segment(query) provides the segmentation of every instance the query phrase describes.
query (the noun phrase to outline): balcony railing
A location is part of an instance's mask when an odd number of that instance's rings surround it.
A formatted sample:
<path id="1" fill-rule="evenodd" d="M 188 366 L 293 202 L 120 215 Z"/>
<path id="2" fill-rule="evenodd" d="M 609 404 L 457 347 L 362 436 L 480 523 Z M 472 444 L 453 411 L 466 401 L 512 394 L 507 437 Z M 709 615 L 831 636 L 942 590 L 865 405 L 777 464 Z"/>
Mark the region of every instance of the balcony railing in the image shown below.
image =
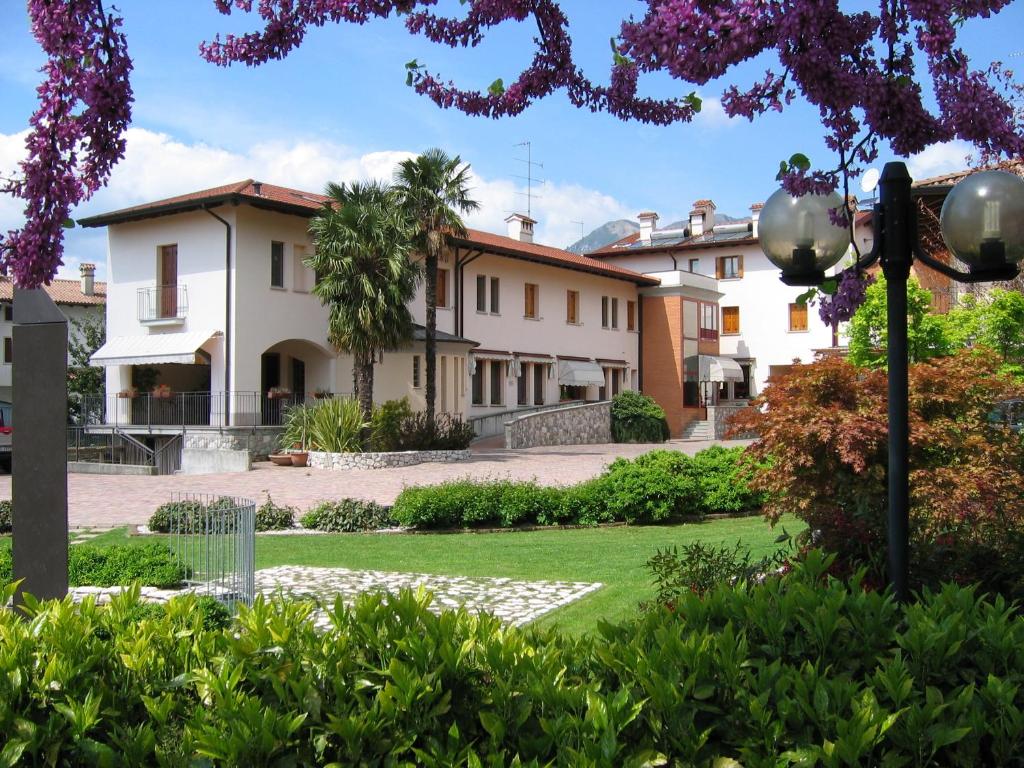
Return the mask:
<path id="1" fill-rule="evenodd" d="M 186 318 L 188 311 L 188 296 L 186 284 L 174 284 L 137 289 L 138 321 L 145 323 L 154 323 L 162 321 L 181 321 Z"/>
<path id="2" fill-rule="evenodd" d="M 701 328 L 699 332 L 699 336 L 700 340 L 705 341 L 715 341 L 719 339 L 719 334 L 717 330 L 711 329 Z"/>
<path id="3" fill-rule="evenodd" d="M 113 426 L 125 428 L 227 426 L 239 427 L 282 426 L 287 406 L 306 402 L 303 393 L 272 397 L 260 392 L 184 392 L 165 395 L 145 394 L 131 395 L 126 392 L 110 395 L 88 396 L 81 399 L 78 421 L 80 426 Z"/>

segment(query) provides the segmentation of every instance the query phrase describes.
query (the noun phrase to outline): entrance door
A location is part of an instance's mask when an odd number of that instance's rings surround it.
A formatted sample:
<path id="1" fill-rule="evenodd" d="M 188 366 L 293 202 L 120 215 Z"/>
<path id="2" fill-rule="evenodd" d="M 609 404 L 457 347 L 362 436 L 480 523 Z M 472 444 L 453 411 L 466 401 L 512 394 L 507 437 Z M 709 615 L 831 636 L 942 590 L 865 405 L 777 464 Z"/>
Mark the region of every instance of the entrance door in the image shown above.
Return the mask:
<path id="1" fill-rule="evenodd" d="M 177 317 L 177 279 L 178 275 L 177 264 L 177 245 L 167 245 L 160 248 L 159 281 L 158 292 L 159 293 L 160 318 L 172 318 Z"/>
<path id="2" fill-rule="evenodd" d="M 306 394 L 306 386 L 305 365 L 303 360 L 296 358 L 292 358 L 291 363 L 291 370 L 292 390 L 295 396 L 296 402 L 301 403 L 305 400 Z"/>

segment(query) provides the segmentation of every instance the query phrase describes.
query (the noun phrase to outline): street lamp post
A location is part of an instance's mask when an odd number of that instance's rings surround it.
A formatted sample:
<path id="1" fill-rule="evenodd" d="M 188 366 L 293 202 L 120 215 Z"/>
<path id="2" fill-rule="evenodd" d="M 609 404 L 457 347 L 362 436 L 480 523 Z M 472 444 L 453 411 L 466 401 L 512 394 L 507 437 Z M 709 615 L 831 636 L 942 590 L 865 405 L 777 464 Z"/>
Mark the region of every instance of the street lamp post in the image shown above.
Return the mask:
<path id="1" fill-rule="evenodd" d="M 909 599 L 909 471 L 907 282 L 915 258 L 944 275 L 961 282 L 986 282 L 1011 279 L 1019 273 L 1018 263 L 1024 258 L 1024 179 L 1003 171 L 982 171 L 969 176 L 952 188 L 944 202 L 940 219 L 943 238 L 949 250 L 970 267 L 965 273 L 928 256 L 919 245 L 912 181 L 904 162 L 891 162 L 885 165 L 879 184 L 879 202 L 873 207 L 874 248 L 857 263 L 862 269 L 879 262 L 887 281 L 888 377 L 888 574 L 897 600 Z M 836 265 L 849 247 L 849 234 L 826 211 L 844 206 L 838 195 L 793 197 L 779 189 L 766 201 L 759 224 L 761 245 L 767 257 L 782 270 L 781 280 L 788 285 L 811 286 L 823 283 L 825 271 Z"/>

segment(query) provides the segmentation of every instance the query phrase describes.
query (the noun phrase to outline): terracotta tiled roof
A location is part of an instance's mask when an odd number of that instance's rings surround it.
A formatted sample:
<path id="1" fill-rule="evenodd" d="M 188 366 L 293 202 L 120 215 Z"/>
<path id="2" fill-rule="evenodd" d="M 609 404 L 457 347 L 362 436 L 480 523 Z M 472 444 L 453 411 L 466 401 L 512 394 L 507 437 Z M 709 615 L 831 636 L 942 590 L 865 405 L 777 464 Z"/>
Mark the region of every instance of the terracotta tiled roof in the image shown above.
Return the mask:
<path id="1" fill-rule="evenodd" d="M 507 237 L 477 230 L 469 229 L 465 238 L 454 240 L 461 247 L 473 248 L 515 258 L 563 267 L 628 281 L 641 285 L 660 285 L 659 280 L 619 266 L 603 262 L 597 259 L 544 245 L 524 242 Z"/>
<path id="2" fill-rule="evenodd" d="M 308 215 L 314 215 L 328 199 L 326 196 L 248 179 L 243 181 L 185 194 L 90 217 L 80 219 L 78 223 L 85 227 L 96 227 L 187 211 L 230 201 L 247 202 L 254 205 L 299 214 L 308 211 Z"/>
<path id="3" fill-rule="evenodd" d="M 954 184 L 971 174 L 983 170 L 1005 170 L 1024 177 L 1024 157 L 1010 160 L 1005 160 L 983 168 L 964 169 L 942 175 L 914 181 L 913 187 L 945 186 Z"/>
<path id="4" fill-rule="evenodd" d="M 587 255 L 598 259 L 613 255 L 631 254 L 636 252 L 659 253 L 669 251 L 694 250 L 708 248 L 756 244 L 759 240 L 748 233 L 730 232 L 716 236 L 714 230 L 697 237 L 680 237 L 673 239 L 658 239 L 656 235 L 651 245 L 638 245 L 639 233 L 633 233 L 593 251 Z"/>
<path id="5" fill-rule="evenodd" d="M 94 282 L 94 294 L 88 296 L 82 293 L 80 280 L 56 279 L 43 288 L 56 304 L 90 306 L 101 306 L 106 304 L 106 283 L 98 281 Z M 13 300 L 13 283 L 9 277 L 0 276 L 0 302 L 8 302 Z"/>

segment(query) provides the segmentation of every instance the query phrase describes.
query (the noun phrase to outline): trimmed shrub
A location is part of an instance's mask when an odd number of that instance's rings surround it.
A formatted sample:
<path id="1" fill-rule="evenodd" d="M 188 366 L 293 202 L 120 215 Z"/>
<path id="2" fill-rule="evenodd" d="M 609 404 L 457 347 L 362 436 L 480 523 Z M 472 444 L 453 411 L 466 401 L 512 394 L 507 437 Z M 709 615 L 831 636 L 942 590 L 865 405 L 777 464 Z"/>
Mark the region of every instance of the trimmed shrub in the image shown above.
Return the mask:
<path id="1" fill-rule="evenodd" d="M 560 502 L 560 490 L 551 488 L 543 488 L 532 482 L 453 480 L 436 486 L 406 487 L 396 500 L 392 512 L 393 516 L 401 525 L 426 529 L 491 526 L 513 526 L 557 519 Z"/>
<path id="2" fill-rule="evenodd" d="M 168 547 L 157 542 L 138 545 L 121 544 L 106 546 L 74 545 L 69 548 L 68 573 L 70 586 L 91 586 L 106 587 L 130 584 L 136 581 L 143 586 L 163 588 L 173 588 L 179 586 L 188 575 L 184 567 L 179 564 Z M 0 547 L 0 584 L 9 583 L 12 577 L 12 555 L 10 547 Z"/>
<path id="3" fill-rule="evenodd" d="M 692 469 L 693 459 L 677 451 L 656 450 L 631 460 L 617 459 L 609 467 L 604 479 L 607 496 L 607 509 L 611 518 L 629 523 L 655 523 L 700 513 L 699 486 Z"/>
<path id="4" fill-rule="evenodd" d="M 265 502 L 255 510 L 255 531 L 286 530 L 294 527 L 296 510 L 291 506 L 283 506 L 275 504 L 268 492 Z"/>
<path id="5" fill-rule="evenodd" d="M 757 468 L 744 448 L 713 446 L 699 452 L 692 457 L 690 468 L 698 487 L 697 496 L 697 507 L 702 514 L 728 513 L 738 513 L 759 509 L 765 501 L 765 493 L 751 489 L 748 481 Z"/>
<path id="6" fill-rule="evenodd" d="M 631 442 L 635 443 L 664 442 L 671 436 L 664 411 L 653 398 L 633 390 L 622 391 L 612 399 L 611 410 L 611 431 L 614 442 Z"/>
<path id="7" fill-rule="evenodd" d="M 440 414 L 436 415 L 433 427 L 429 425 L 425 412 L 418 412 L 402 419 L 398 426 L 398 432 L 395 438 L 396 450 L 462 450 L 468 448 L 472 440 L 475 436 L 475 432 L 470 424 L 459 417 L 448 414 Z"/>
<path id="8" fill-rule="evenodd" d="M 783 579 L 680 596 L 673 611 L 656 609 L 621 624 L 601 624 L 599 637 L 568 638 L 553 631 L 509 629 L 493 617 L 428 609 L 428 596 L 366 594 L 349 606 L 330 606 L 325 629 L 313 626 L 310 603 L 258 597 L 252 608 L 243 608 L 229 628 L 207 629 L 194 597 L 176 598 L 159 614 L 138 618 L 138 601 L 126 594 L 107 606 L 42 603 L 28 620 L 0 609 L 0 725 L 7 764 L 107 765 L 542 765 L 859 765 L 1022 766 L 1024 747 L 1021 683 L 1024 678 L 1024 620 L 1004 600 L 979 597 L 973 589 L 948 586 L 905 608 L 887 596 L 823 577 L 829 563 L 814 555 Z"/>
<path id="9" fill-rule="evenodd" d="M 374 502 L 357 499 L 346 498 L 335 501 L 322 501 L 304 514 L 301 519 L 304 528 L 339 533 L 372 531 L 396 525 L 388 509 Z"/>
<path id="10" fill-rule="evenodd" d="M 237 507 L 236 501 L 230 497 L 220 497 L 207 506 L 198 500 L 176 501 L 168 502 L 158 507 L 149 520 L 148 526 L 151 531 L 157 533 L 170 533 L 172 521 L 176 519 L 187 529 L 201 525 L 206 512 L 212 512 L 232 510 Z"/>
<path id="11" fill-rule="evenodd" d="M 12 531 L 13 505 L 11 500 L 0 500 L 0 534 L 9 533 Z"/>
<path id="12" fill-rule="evenodd" d="M 608 493 L 607 484 L 604 478 L 597 478 L 560 489 L 558 506 L 555 519 L 537 521 L 544 523 L 571 524 L 590 526 L 613 521 L 614 519 L 608 507 Z"/>
<path id="13" fill-rule="evenodd" d="M 408 449 L 402 447 L 402 423 L 413 416 L 413 412 L 409 404 L 408 399 L 403 397 L 397 400 L 389 400 L 374 408 L 370 427 L 371 431 L 370 451 L 390 452 Z"/>

